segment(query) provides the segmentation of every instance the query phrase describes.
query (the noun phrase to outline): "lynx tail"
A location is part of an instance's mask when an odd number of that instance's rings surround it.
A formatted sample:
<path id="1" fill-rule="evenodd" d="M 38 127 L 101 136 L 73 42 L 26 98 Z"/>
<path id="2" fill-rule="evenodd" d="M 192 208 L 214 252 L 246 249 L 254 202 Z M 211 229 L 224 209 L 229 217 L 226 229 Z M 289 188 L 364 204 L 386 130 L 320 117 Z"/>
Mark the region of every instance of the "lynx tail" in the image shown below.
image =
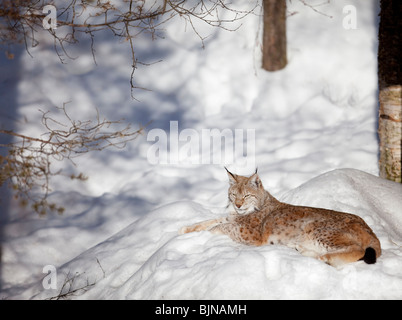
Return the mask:
<path id="1" fill-rule="evenodd" d="M 365 254 L 363 258 L 364 262 L 368 264 L 372 264 L 376 263 L 376 252 L 373 248 L 369 247 L 365 250 Z"/>

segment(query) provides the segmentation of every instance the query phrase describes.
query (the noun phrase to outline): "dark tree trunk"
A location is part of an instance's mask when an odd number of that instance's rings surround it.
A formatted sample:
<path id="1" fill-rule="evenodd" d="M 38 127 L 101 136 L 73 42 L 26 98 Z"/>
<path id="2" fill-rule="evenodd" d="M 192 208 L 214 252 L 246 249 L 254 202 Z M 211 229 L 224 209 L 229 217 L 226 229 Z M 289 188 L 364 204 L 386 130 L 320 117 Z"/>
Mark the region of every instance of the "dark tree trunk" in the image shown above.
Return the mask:
<path id="1" fill-rule="evenodd" d="M 402 126 L 402 78 L 401 74 L 402 44 L 402 0 L 380 0 L 381 10 L 380 15 L 378 59 L 379 99 L 380 104 L 379 113 L 379 122 L 380 156 L 379 162 L 380 176 L 387 179 L 398 182 L 402 182 L 401 166 Z"/>
<path id="2" fill-rule="evenodd" d="M 286 0 L 263 0 L 264 12 L 264 16 L 263 21 L 264 25 L 263 30 L 263 57 L 262 66 L 265 70 L 274 71 L 282 69 L 286 66 L 287 62 L 286 35 Z"/>

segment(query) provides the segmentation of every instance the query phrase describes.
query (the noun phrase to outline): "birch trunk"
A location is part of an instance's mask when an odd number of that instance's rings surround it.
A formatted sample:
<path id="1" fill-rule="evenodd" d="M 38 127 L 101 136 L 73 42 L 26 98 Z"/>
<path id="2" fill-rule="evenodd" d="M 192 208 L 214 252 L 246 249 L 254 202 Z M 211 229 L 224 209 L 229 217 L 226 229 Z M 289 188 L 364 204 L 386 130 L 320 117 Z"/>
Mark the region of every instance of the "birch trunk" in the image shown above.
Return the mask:
<path id="1" fill-rule="evenodd" d="M 402 128 L 402 101 L 401 97 L 402 93 L 402 85 L 383 88 L 380 91 L 379 97 L 380 103 L 379 129 L 380 145 L 380 157 L 379 161 L 380 169 L 380 177 L 388 179 L 397 182 L 402 182 L 401 176 Z"/>
<path id="2" fill-rule="evenodd" d="M 380 0 L 381 7 L 379 33 L 378 64 L 379 88 L 379 100 L 380 104 L 379 113 L 379 123 L 380 157 L 379 161 L 380 177 L 388 179 L 397 182 L 402 182 L 401 164 L 402 142 L 402 90 L 401 67 L 400 60 L 402 56 L 402 26 L 400 17 L 402 14 L 402 1 L 398 0 Z"/>

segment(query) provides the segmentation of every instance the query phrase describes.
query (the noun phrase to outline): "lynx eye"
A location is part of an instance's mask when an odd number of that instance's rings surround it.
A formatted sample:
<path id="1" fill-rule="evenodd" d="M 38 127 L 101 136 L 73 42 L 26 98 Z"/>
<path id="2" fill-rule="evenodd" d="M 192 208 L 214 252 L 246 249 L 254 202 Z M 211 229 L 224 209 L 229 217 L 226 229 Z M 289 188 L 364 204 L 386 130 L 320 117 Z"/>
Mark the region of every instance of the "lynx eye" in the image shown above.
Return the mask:
<path id="1" fill-rule="evenodd" d="M 251 194 L 246 194 L 246 196 L 245 194 L 243 198 L 247 198 L 251 196 Z"/>

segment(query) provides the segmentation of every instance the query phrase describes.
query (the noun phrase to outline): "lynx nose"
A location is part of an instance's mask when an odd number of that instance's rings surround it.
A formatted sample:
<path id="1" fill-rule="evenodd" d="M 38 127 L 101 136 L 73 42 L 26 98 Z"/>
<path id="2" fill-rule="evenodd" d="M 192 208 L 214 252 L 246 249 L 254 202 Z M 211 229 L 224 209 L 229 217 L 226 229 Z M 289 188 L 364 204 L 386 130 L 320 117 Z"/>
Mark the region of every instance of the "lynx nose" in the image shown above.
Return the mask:
<path id="1" fill-rule="evenodd" d="M 242 203 L 237 203 L 235 204 L 237 208 L 240 208 L 242 205 Z"/>

